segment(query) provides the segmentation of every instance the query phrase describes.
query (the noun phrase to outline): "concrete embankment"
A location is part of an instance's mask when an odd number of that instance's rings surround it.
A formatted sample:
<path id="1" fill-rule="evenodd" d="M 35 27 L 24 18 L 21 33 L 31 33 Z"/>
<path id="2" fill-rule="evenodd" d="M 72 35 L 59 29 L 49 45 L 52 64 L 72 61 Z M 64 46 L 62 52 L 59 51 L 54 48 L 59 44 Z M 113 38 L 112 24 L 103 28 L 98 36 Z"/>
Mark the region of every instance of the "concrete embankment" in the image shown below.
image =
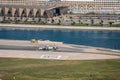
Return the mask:
<path id="1" fill-rule="evenodd" d="M 0 28 L 20 28 L 18 29 L 22 28 L 33 29 L 63 29 L 76 30 L 120 30 L 120 28 L 118 27 L 96 27 L 88 26 L 90 27 L 84 26 L 64 26 L 50 25 L 35 25 L 21 24 L 0 24 Z"/>

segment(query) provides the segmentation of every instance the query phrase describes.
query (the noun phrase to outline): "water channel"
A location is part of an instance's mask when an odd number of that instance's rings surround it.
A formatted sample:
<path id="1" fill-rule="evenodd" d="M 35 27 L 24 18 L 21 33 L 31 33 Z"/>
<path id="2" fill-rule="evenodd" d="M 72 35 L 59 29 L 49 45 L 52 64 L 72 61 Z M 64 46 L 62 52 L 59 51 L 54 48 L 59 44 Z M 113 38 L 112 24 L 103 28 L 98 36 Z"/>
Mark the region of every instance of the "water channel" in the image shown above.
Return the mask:
<path id="1" fill-rule="evenodd" d="M 58 41 L 71 44 L 84 45 L 89 46 L 100 47 L 114 49 L 120 50 L 120 31 L 107 31 L 91 30 L 42 30 L 44 29 L 40 30 L 39 28 L 39 30 L 23 29 L 0 29 L 0 39 L 4 39 L 17 40 L 30 40 L 32 39 L 45 40 Z"/>

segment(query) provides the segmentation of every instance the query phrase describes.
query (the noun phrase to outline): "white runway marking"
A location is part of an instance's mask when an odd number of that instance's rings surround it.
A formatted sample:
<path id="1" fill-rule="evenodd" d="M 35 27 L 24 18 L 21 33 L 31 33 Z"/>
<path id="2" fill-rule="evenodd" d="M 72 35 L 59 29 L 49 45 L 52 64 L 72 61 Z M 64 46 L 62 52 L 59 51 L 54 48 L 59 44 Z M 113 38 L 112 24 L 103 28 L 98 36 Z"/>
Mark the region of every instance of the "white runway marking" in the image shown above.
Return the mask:
<path id="1" fill-rule="evenodd" d="M 63 56 L 59 55 L 43 55 L 39 58 L 46 59 L 59 59 Z"/>

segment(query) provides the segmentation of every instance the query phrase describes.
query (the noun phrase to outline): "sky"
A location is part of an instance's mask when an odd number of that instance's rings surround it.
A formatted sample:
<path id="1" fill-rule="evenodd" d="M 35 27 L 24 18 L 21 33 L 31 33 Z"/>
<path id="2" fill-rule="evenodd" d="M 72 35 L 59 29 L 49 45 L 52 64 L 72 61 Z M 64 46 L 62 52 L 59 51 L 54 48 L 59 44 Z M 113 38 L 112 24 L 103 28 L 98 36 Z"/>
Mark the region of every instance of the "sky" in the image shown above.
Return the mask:
<path id="1" fill-rule="evenodd" d="M 63 1 L 95 1 L 93 0 L 60 0 Z"/>
<path id="2" fill-rule="evenodd" d="M 61 0 L 61 1 L 94 1 L 94 0 Z M 50 0 L 38 0 L 38 1 L 50 1 Z M 51 0 L 52 1 L 52 0 Z"/>
<path id="3" fill-rule="evenodd" d="M 94 0 L 61 0 L 61 1 L 94 1 Z M 52 1 L 52 0 L 38 0 L 38 1 Z M 53 0 L 54 2 L 55 0 Z M 57 1 L 57 0 L 56 0 Z"/>

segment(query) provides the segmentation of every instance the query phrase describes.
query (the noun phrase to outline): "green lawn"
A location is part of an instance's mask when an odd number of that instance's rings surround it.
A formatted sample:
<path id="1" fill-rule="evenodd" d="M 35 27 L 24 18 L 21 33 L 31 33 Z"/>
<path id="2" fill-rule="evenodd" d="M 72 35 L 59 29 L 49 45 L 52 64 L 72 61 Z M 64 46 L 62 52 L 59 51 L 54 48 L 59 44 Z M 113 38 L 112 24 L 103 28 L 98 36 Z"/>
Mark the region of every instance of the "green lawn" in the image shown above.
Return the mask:
<path id="1" fill-rule="evenodd" d="M 0 80 L 120 80 L 120 60 L 106 60 L 84 61 L 65 61 L 47 60 L 42 60 L 24 59 L 0 59 Z M 15 79 L 12 78 L 15 76 Z"/>

